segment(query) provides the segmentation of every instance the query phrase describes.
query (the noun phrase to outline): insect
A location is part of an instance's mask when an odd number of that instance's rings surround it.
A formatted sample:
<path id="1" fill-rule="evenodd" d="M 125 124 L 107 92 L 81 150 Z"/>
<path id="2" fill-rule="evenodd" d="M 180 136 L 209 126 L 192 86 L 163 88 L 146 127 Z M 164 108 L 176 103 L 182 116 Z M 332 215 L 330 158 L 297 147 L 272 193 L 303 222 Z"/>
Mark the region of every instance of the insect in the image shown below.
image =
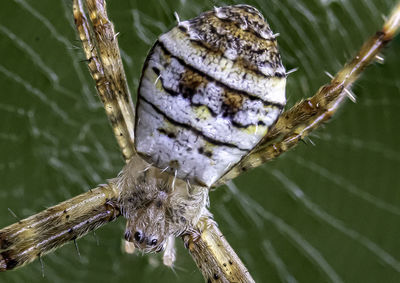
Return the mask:
<path id="1" fill-rule="evenodd" d="M 149 236 L 154 236 L 151 231 L 149 234 L 148 232 L 142 233 L 143 231 L 141 233 L 137 234 L 137 224 L 133 223 L 131 223 L 134 228 L 130 229 L 127 230 L 126 237 L 129 240 L 136 241 L 139 248 L 147 249 L 152 250 L 154 249 L 157 250 L 161 247 L 160 243 L 164 244 L 166 240 L 167 239 L 161 239 L 160 241 L 160 237 L 152 238 Z M 143 165 L 135 163 L 136 164 L 129 164 L 132 166 L 139 166 L 139 170 L 134 170 L 137 171 L 142 171 L 147 174 L 151 175 L 152 174 L 160 174 L 165 172 L 158 172 L 154 173 L 150 167 L 146 164 Z M 113 217 L 113 213 L 109 213 L 114 210 L 114 206 L 115 204 L 111 202 L 108 202 L 107 205 L 109 205 L 105 208 L 109 210 L 105 211 L 108 213 L 107 216 Z M 179 173 L 176 168 L 176 164 L 172 164 L 171 166 L 165 166 L 166 170 L 172 170 L 173 175 L 176 171 L 177 172 L 177 176 Z M 160 79 L 157 77 L 154 78 L 154 85 L 162 81 L 163 74 L 159 69 L 160 75 L 159 73 Z M 195 187 L 197 183 L 202 184 L 201 182 L 207 182 L 208 178 L 198 181 L 197 182 L 194 178 L 192 181 L 193 181 L 193 187 Z M 159 131 L 160 133 L 165 135 L 166 136 L 170 135 L 172 133 L 168 133 L 165 129 L 160 129 Z M 196 150 L 202 154 L 204 153 L 204 156 L 208 157 L 209 153 L 203 149 L 203 150 L 198 149 Z M 156 186 L 169 186 L 168 181 L 165 181 L 165 184 L 162 183 Z M 157 75 L 157 71 L 153 69 L 155 67 L 153 66 L 147 70 L 151 70 L 155 72 L 153 73 Z M 170 182 L 175 182 L 173 181 L 179 182 L 179 176 L 176 177 L 178 177 L 177 179 L 173 178 Z M 130 176 L 124 177 L 126 175 L 122 174 L 123 177 L 122 180 L 126 180 L 130 178 Z M 204 203 L 206 196 L 202 196 L 204 197 L 200 197 L 201 201 L 199 201 Z M 138 209 L 135 207 L 131 209 L 136 213 Z M 162 197 L 164 197 L 163 193 L 161 193 L 160 198 L 161 203 L 162 201 Z M 167 189 L 164 194 L 168 195 L 170 193 Z M 152 180 L 156 180 L 157 175 L 153 177 L 155 178 L 151 178 Z M 153 246 L 153 240 L 156 240 L 156 242 Z M 147 181 L 148 180 L 148 176 L 146 176 L 145 180 Z M 223 168 L 228 167 L 229 170 L 229 166 L 225 165 Z M 220 178 L 218 177 L 217 177 L 213 180 L 217 180 Z M 181 186 L 178 184 L 174 184 L 178 187 Z M 165 192 L 162 190 L 156 189 L 158 191 Z M 137 176 L 134 176 L 134 177 L 136 181 Z M 143 238 L 140 234 L 144 234 Z M 145 242 L 146 243 L 142 246 L 140 245 L 144 243 Z M 163 235 L 163 233 L 162 233 L 158 236 Z M 150 127 L 144 127 L 147 129 Z M 165 169 L 163 168 L 159 168 L 163 170 Z M 237 174 L 233 170 L 234 174 Z M 144 184 L 145 187 L 148 184 Z M 157 200 L 157 197 L 153 198 Z M 135 219 L 135 216 L 131 218 Z M 146 239 L 143 242 L 142 239 Z M 127 182 L 130 183 L 129 179 Z M 168 67 L 172 65 L 172 64 L 168 66 L 166 67 Z M 128 229 L 129 227 L 129 222 L 128 224 Z M 168 73 L 172 73 L 170 72 L 168 71 Z M 117 124 L 117 128 L 119 127 Z M 120 178 L 118 181 L 121 180 Z M 172 183 L 171 185 L 173 188 Z M 197 213 L 194 214 L 198 215 Z M 156 200 L 155 203 L 157 203 Z M 181 227 L 181 225 L 178 226 Z M 128 170 L 131 171 L 133 170 Z M 162 203 L 161 206 L 163 205 Z M 149 221 L 148 219 L 147 222 Z M 143 227 L 142 230 L 144 229 Z M 176 233 L 179 234 L 181 233 Z"/>

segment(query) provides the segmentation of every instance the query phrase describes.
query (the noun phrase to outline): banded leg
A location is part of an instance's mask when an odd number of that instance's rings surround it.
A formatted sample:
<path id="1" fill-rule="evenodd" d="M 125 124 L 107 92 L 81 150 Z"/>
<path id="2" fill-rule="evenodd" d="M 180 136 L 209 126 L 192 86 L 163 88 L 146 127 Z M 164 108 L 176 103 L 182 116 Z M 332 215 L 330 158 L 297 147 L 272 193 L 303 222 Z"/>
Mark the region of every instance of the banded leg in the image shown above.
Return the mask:
<path id="1" fill-rule="evenodd" d="M 47 253 L 62 246 L 68 242 L 79 238 L 107 223 L 114 220 L 120 213 L 118 207 L 115 205 L 118 197 L 118 191 L 107 185 L 104 185 L 47 209 L 37 214 L 4 228 L 0 230 L 0 271 L 10 270 L 24 265 Z"/>
<path id="2" fill-rule="evenodd" d="M 191 234 L 184 236 L 185 245 L 188 249 L 192 257 L 201 271 L 204 277 L 207 282 L 255 282 L 246 268 L 240 259 L 229 244 L 213 220 L 207 217 L 200 220 L 197 229 L 202 229 Z"/>
<path id="3" fill-rule="evenodd" d="M 283 113 L 278 120 L 275 126 L 271 129 L 258 146 L 237 165 L 218 181 L 215 186 L 223 184 L 227 181 L 234 178 L 243 172 L 256 167 L 277 157 L 292 148 L 301 140 L 324 123 L 328 121 L 341 106 L 350 92 L 351 85 L 356 81 L 367 66 L 375 60 L 381 50 L 392 40 L 400 26 L 400 3 L 398 3 L 393 10 L 391 15 L 385 23 L 382 30 L 378 32 L 364 44 L 356 56 L 337 73 L 330 83 L 320 88 L 314 96 L 302 101 Z"/>
<path id="4" fill-rule="evenodd" d="M 73 12 L 76 26 L 88 62 L 88 66 L 91 74 L 96 83 L 97 93 L 102 102 L 108 118 L 112 126 L 114 134 L 118 143 L 124 159 L 127 161 L 132 158 L 135 153 L 134 140 L 134 110 L 122 63 L 118 46 L 117 37 L 114 31 L 113 24 L 108 20 L 105 2 L 101 1 L 85 1 L 90 18 L 89 22 L 83 4 L 81 0 L 73 0 Z M 134 246 L 126 240 L 124 245 L 126 253 L 134 253 Z"/>
<path id="5" fill-rule="evenodd" d="M 118 46 L 117 36 L 114 32 L 113 24 L 108 20 L 105 2 L 101 0 L 89 0 L 85 1 L 87 10 L 90 17 L 90 22 L 87 18 L 82 0 L 73 0 L 73 10 L 75 22 L 83 47 L 87 59 L 90 72 L 96 84 L 97 92 L 102 102 L 120 148 L 125 160 L 129 160 L 135 153 L 133 142 L 134 142 L 134 109 L 125 74 Z"/>

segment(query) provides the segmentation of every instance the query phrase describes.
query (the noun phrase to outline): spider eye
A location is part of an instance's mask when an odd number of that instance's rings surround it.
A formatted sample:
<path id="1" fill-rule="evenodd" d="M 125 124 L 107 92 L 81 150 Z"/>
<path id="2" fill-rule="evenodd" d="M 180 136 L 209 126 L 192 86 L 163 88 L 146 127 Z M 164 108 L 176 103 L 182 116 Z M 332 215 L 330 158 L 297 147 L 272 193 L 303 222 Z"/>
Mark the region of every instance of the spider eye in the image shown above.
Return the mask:
<path id="1" fill-rule="evenodd" d="M 143 242 L 144 238 L 143 234 L 141 232 L 137 231 L 136 233 L 135 231 L 134 238 L 135 240 L 140 243 Z"/>
<path id="2" fill-rule="evenodd" d="M 155 246 L 158 242 L 158 240 L 156 239 L 152 239 L 154 240 L 151 240 L 150 244 L 153 246 Z"/>

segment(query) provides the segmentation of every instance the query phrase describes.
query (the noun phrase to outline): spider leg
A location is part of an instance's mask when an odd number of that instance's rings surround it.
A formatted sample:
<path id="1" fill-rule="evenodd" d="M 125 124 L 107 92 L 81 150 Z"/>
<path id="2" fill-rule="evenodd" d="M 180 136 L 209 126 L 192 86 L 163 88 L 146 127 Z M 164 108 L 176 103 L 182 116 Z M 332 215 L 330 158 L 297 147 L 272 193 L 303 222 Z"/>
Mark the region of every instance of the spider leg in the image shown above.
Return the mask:
<path id="1" fill-rule="evenodd" d="M 100 3 L 93 1 L 86 1 L 86 7 L 90 16 L 90 20 L 87 18 L 82 0 L 74 0 L 73 5 L 73 9 L 75 22 L 83 47 L 88 62 L 88 66 L 91 74 L 96 83 L 97 93 L 104 106 L 105 110 L 113 129 L 114 134 L 119 145 L 124 158 L 127 162 L 135 154 L 134 144 L 134 110 L 121 59 L 117 41 L 117 36 L 114 32 L 113 24 L 108 20 L 105 3 Z M 134 248 L 131 243 L 124 240 L 124 249 L 126 253 L 134 253 Z"/>
<path id="2" fill-rule="evenodd" d="M 0 271 L 10 270 L 24 265 L 60 247 L 70 241 L 74 241 L 79 238 L 107 223 L 112 221 L 120 215 L 116 202 L 119 194 L 117 190 L 108 185 L 103 185 L 43 211 L 0 230 Z"/>
<path id="3" fill-rule="evenodd" d="M 320 88 L 315 95 L 298 103 L 280 116 L 275 126 L 267 134 L 256 148 L 217 182 L 214 186 L 220 185 L 248 170 L 256 167 L 275 158 L 294 147 L 299 141 L 303 139 L 320 126 L 329 120 L 334 114 L 345 102 L 352 84 L 358 79 L 363 71 L 370 63 L 374 62 L 382 49 L 392 40 L 400 26 L 400 3 L 398 3 L 393 10 L 392 14 L 385 23 L 382 30 L 378 32 L 367 41 L 363 45 L 357 55 L 336 74 L 332 79 L 330 83 Z"/>
<path id="4" fill-rule="evenodd" d="M 112 24 L 107 19 L 106 11 L 104 6 L 100 6 L 101 10 L 96 10 L 92 13 L 95 6 L 91 1 L 86 3 L 88 11 L 93 19 L 88 20 L 85 11 L 84 6 L 81 0 L 74 0 L 73 5 L 73 9 L 75 22 L 83 47 L 88 63 L 89 70 L 96 83 L 97 93 L 104 106 L 106 113 L 112 126 L 115 137 L 125 160 L 129 160 L 134 154 L 134 131 L 133 127 L 134 115 L 133 105 L 127 84 L 119 52 L 118 45 Z M 127 253 L 133 253 L 132 245 L 125 240 L 124 248 Z M 101 27 L 102 22 L 105 22 L 109 26 Z M 102 21 L 103 17 L 107 21 Z M 106 48 L 104 52 L 101 48 Z M 111 54 L 111 57 L 106 57 Z M 118 80 L 111 80 L 116 78 Z M 95 22 L 96 26 L 92 23 Z"/>
<path id="5" fill-rule="evenodd" d="M 105 1 L 87 0 L 85 2 L 90 20 L 87 18 L 82 0 L 73 0 L 73 10 L 75 22 L 83 47 L 87 59 L 90 72 L 96 84 L 97 92 L 102 102 L 120 148 L 125 160 L 129 160 L 135 153 L 133 142 L 134 142 L 134 109 L 125 74 L 118 46 L 117 36 L 114 32 L 113 24 L 108 19 L 106 9 Z"/>
<path id="6" fill-rule="evenodd" d="M 185 243 L 185 245 L 198 266 L 207 282 L 255 282 L 246 268 L 240 259 L 229 244 L 222 233 L 219 229 L 214 220 L 206 215 L 201 218 L 197 226 L 197 230 L 183 236 Z"/>

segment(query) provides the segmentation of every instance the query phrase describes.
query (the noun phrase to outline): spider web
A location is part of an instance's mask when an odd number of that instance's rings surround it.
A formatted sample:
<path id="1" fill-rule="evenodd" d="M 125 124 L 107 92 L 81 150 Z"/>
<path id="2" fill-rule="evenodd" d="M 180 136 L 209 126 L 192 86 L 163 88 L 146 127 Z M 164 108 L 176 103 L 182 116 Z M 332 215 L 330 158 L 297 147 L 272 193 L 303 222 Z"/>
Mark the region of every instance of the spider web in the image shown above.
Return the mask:
<path id="1" fill-rule="evenodd" d="M 398 132 L 400 97 L 399 64 L 400 41 L 398 37 L 385 52 L 385 65 L 375 64 L 352 89 L 359 99 L 356 104 L 349 102 L 327 126 L 312 135 L 311 140 L 276 160 L 242 176 L 211 194 L 211 209 L 230 243 L 245 263 L 256 281 L 285 282 L 398 282 L 400 278 L 400 225 L 400 181 L 396 177 L 400 168 L 400 136 Z M 17 220 L 6 209 L 11 208 L 18 218 L 23 218 L 89 189 L 116 175 L 123 163 L 104 112 L 95 94 L 73 26 L 70 0 L 44 1 L 12 0 L 3 2 L 0 12 L 0 108 L 2 119 L 0 126 L 0 175 L 2 182 L 0 193 L 0 228 Z M 368 36 L 373 34 L 382 24 L 382 15 L 387 14 L 395 1 L 383 0 L 354 1 L 254 0 L 245 2 L 260 8 L 275 32 L 280 32 L 279 44 L 286 69 L 300 68 L 288 80 L 287 93 L 289 106 L 312 93 L 329 80 L 324 71 L 333 74 L 350 58 Z M 43 258 L 45 279 L 41 277 L 41 264 L 37 262 L 15 272 L 0 275 L 7 282 L 69 282 L 73 281 L 98 282 L 184 282 L 203 279 L 185 250 L 180 246 L 175 271 L 162 267 L 160 256 L 133 256 L 122 254 L 121 247 L 124 223 L 121 219 L 78 241 L 80 258 L 71 244 Z M 136 91 L 142 64 L 149 48 L 158 35 L 174 25 L 173 11 L 177 11 L 181 19 L 190 18 L 207 9 L 237 2 L 183 0 L 179 1 L 109 1 L 110 15 L 120 33 L 119 40 L 131 90 Z"/>

